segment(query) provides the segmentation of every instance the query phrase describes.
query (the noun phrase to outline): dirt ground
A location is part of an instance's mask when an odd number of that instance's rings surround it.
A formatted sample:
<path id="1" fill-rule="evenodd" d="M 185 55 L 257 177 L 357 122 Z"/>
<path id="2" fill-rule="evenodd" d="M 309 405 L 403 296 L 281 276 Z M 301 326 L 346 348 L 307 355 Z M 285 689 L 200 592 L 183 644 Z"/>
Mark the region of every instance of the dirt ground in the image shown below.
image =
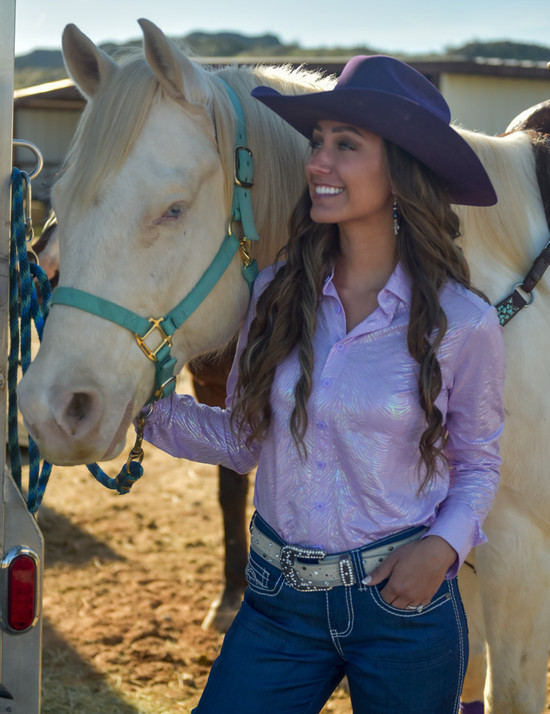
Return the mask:
<path id="1" fill-rule="evenodd" d="M 127 496 L 119 496 L 97 484 L 84 467 L 54 468 L 38 519 L 45 538 L 43 688 L 42 714 L 139 714 L 189 713 L 197 702 L 223 638 L 216 631 L 200 629 L 202 621 L 222 584 L 222 522 L 217 500 L 217 468 L 173 459 L 147 445 L 143 477 Z M 334 694 L 323 712 L 335 714 L 351 714 L 348 695 L 341 689 Z M 112 464 L 111 476 L 117 473 L 123 461 L 122 457 Z"/>
<path id="2" fill-rule="evenodd" d="M 39 523 L 45 538 L 43 685 L 42 714 L 73 712 L 80 714 L 188 713 L 197 702 L 211 666 L 220 648 L 223 636 L 212 630 L 205 631 L 200 627 L 211 602 L 222 588 L 222 516 L 217 501 L 217 468 L 174 459 L 146 444 L 143 476 L 128 495 L 120 496 L 99 485 L 84 467 L 54 468 L 39 515 Z M 352 711 L 346 693 L 340 689 L 325 707 L 325 713 L 346 714 Z M 124 461 L 120 456 L 108 472 L 115 476 Z"/>

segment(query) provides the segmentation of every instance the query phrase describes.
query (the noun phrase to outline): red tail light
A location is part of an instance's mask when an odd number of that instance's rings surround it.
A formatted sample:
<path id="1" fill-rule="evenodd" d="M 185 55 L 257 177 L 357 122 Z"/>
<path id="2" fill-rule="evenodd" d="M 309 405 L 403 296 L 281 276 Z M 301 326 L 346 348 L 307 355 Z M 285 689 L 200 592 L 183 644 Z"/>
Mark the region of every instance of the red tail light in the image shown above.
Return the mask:
<path id="1" fill-rule="evenodd" d="M 38 593 L 39 587 L 39 560 L 35 553 L 28 548 L 18 547 L 8 552 L 2 561 L 3 613 L 2 611 L 3 626 L 10 631 L 21 633 L 33 626 L 37 620 L 39 603 Z"/>

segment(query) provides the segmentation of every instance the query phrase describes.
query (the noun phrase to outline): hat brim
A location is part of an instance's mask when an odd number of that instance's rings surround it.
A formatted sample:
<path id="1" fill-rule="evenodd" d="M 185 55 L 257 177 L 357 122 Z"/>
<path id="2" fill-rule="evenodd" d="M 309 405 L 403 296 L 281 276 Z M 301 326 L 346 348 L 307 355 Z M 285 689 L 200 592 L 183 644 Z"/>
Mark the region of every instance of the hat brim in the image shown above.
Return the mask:
<path id="1" fill-rule="evenodd" d="M 419 104 L 402 97 L 376 90 L 348 88 L 341 88 L 330 91 L 298 95 L 283 95 L 269 87 L 259 86 L 252 91 L 252 95 L 272 110 L 307 138 L 311 138 L 314 126 L 321 120 L 341 121 L 366 129 L 403 148 L 437 175 L 444 182 L 453 203 L 477 206 L 489 206 L 497 203 L 497 197 L 490 180 L 481 162 L 471 147 L 452 127 Z"/>

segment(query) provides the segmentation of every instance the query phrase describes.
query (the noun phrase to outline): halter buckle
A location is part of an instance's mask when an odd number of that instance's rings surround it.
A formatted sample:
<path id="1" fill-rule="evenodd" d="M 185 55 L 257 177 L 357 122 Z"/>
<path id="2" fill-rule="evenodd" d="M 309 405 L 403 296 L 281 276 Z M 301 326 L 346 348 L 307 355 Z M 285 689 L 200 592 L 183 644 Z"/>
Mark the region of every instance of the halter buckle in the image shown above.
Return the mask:
<path id="1" fill-rule="evenodd" d="M 153 396 L 155 400 L 160 400 L 164 398 L 164 396 L 168 396 L 168 394 L 165 395 L 165 391 L 167 387 L 171 386 L 169 394 L 174 389 L 176 381 L 176 376 L 173 376 L 168 379 L 156 389 Z"/>
<path id="2" fill-rule="evenodd" d="M 138 345 L 149 360 L 156 362 L 158 361 L 157 356 L 158 352 L 166 345 L 170 348 L 172 345 L 171 336 L 166 333 L 160 324 L 164 321 L 164 318 L 154 318 L 150 317 L 149 322 L 153 324 L 150 329 L 143 335 L 139 335 L 138 333 L 134 333 Z M 156 330 L 160 333 L 161 341 L 156 346 L 151 348 L 146 343 L 146 341 Z"/>
<path id="3" fill-rule="evenodd" d="M 250 168 L 252 172 L 252 164 L 253 156 L 251 150 L 245 146 L 235 146 L 235 153 L 234 176 L 234 182 L 238 187 L 248 189 L 252 188 L 254 184 L 252 176 L 249 179 L 241 178 L 240 173 L 241 166 L 239 157 L 239 153 L 243 150 L 249 156 L 245 157 L 250 160 Z"/>
<path id="4" fill-rule="evenodd" d="M 534 290 L 528 291 L 525 290 L 522 283 L 518 283 L 513 286 L 513 291 L 519 295 L 524 302 L 523 307 L 529 307 L 533 304 L 535 297 Z"/>

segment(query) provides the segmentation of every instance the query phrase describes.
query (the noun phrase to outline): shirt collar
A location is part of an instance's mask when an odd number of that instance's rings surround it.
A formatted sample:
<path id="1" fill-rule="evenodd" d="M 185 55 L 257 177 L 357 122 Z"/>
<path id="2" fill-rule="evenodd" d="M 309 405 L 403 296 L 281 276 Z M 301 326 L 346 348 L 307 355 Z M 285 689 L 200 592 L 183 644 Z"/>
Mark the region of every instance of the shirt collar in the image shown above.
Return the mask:
<path id="1" fill-rule="evenodd" d="M 379 294 L 379 304 L 384 308 L 391 308 L 392 305 L 395 306 L 396 300 L 410 307 L 412 289 L 410 276 L 406 273 L 401 263 L 397 263 L 396 267 L 384 287 Z M 335 295 L 336 291 L 333 282 L 334 270 L 328 277 L 323 288 L 323 295 Z"/>
<path id="2" fill-rule="evenodd" d="M 406 305 L 410 306 L 412 289 L 410 276 L 406 273 L 401 263 L 397 263 L 395 268 L 388 281 L 379 294 L 379 298 L 380 304 L 386 296 L 393 296 Z"/>

